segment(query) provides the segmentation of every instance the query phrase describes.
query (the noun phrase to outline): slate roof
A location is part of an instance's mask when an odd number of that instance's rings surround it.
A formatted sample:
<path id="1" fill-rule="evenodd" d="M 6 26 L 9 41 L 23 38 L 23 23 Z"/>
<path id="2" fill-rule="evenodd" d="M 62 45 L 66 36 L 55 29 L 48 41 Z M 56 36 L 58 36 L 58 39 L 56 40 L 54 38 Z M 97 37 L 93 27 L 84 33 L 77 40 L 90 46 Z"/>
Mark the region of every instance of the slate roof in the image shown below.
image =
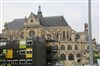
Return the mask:
<path id="1" fill-rule="evenodd" d="M 44 17 L 40 18 L 40 24 L 44 27 L 56 27 L 59 26 L 57 27 L 62 26 L 69 26 L 63 16 L 53 16 L 51 17 Z M 10 29 L 17 29 L 24 28 L 24 22 L 25 22 L 24 18 L 20 19 L 15 19 L 11 22 L 6 25 L 7 28 Z"/>
<path id="2" fill-rule="evenodd" d="M 24 22 L 26 21 L 22 18 L 23 19 L 16 19 L 6 25 L 7 28 L 10 29 L 19 29 L 24 27 Z"/>
<path id="3" fill-rule="evenodd" d="M 45 27 L 50 27 L 63 26 L 69 26 L 63 16 L 53 16 L 51 17 L 43 17 L 40 21 L 41 25 Z"/>

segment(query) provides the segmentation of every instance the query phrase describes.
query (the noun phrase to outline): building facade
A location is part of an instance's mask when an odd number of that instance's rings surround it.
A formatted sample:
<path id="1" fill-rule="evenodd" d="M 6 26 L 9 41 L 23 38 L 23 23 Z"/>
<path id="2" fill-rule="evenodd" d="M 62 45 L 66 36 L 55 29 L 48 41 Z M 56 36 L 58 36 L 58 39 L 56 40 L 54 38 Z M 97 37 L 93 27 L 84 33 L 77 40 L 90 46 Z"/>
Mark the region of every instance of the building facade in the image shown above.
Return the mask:
<path id="1" fill-rule="evenodd" d="M 45 58 L 46 54 L 46 49 L 45 40 L 42 38 L 37 37 L 33 39 L 27 39 L 13 40 L 7 40 L 6 38 L 2 38 L 2 40 L 0 37 L 0 66 L 46 66 L 46 56 Z"/>
<path id="2" fill-rule="evenodd" d="M 78 32 L 72 29 L 67 22 L 63 16 L 56 16 L 44 17 L 41 10 L 41 8 L 39 5 L 39 9 L 36 16 L 35 14 L 31 12 L 29 16 L 30 17 L 26 17 L 21 19 L 15 19 L 11 22 L 5 23 L 5 29 L 4 29 L 2 34 L 5 38 L 6 36 L 8 40 L 25 39 L 33 36 L 38 37 L 42 37 L 46 39 L 47 40 L 54 40 L 56 41 L 47 42 L 47 46 L 50 46 L 58 48 L 57 50 L 57 54 L 59 57 L 59 63 L 64 64 L 64 66 L 66 66 L 74 64 L 84 64 L 89 63 L 89 59 L 88 61 L 89 56 L 89 52 L 88 37 L 88 25 L 86 22 L 83 27 L 84 27 L 84 28 L 83 32 Z M 92 47 L 93 45 L 93 50 L 95 50 L 96 44 L 95 38 L 94 40 L 93 38 Z"/>

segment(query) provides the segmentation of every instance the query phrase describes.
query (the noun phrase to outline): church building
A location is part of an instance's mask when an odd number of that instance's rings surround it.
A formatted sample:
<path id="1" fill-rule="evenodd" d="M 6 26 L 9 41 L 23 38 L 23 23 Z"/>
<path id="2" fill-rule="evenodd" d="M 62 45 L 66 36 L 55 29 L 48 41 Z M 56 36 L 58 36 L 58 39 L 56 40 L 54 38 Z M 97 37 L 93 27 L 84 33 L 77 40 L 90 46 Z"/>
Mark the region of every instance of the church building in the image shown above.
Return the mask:
<path id="1" fill-rule="evenodd" d="M 71 28 L 71 27 L 65 19 L 64 16 L 52 16 L 44 17 L 41 10 L 41 6 L 40 5 L 37 13 L 37 14 L 32 13 L 32 11 L 29 16 L 30 17 L 19 18 L 21 19 L 15 19 L 11 22 L 5 23 L 4 27 L 6 27 L 3 30 L 2 34 L 5 38 L 6 36 L 8 40 L 17 40 L 29 38 L 34 36 L 35 37 L 41 37 L 46 39 L 44 40 L 52 40 L 51 42 L 47 42 L 47 46 L 49 46 L 57 48 L 57 54 L 56 52 L 55 56 L 59 56 L 59 63 L 64 65 L 65 66 L 79 64 L 85 64 L 89 63 L 89 52 L 88 35 L 88 24 L 86 23 L 83 25 L 84 29 L 82 32 L 78 32 Z M 94 51 L 96 47 L 96 41 L 94 38 L 92 41 L 93 44 L 92 45 Z"/>

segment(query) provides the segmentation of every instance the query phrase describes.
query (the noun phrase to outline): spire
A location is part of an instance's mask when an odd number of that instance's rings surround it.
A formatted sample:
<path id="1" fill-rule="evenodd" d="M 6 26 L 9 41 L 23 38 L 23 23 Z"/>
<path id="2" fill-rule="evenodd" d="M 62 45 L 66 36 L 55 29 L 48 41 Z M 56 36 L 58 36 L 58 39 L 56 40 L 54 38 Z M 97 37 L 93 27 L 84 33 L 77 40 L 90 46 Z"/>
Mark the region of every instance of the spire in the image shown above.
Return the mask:
<path id="1" fill-rule="evenodd" d="M 37 14 L 38 17 L 43 17 L 41 10 L 41 6 L 39 4 L 39 8 Z"/>
<path id="2" fill-rule="evenodd" d="M 41 6 L 39 4 L 39 8 L 38 12 L 41 12 Z"/>
<path id="3" fill-rule="evenodd" d="M 88 31 L 88 23 L 85 23 L 84 26 L 84 31 Z"/>

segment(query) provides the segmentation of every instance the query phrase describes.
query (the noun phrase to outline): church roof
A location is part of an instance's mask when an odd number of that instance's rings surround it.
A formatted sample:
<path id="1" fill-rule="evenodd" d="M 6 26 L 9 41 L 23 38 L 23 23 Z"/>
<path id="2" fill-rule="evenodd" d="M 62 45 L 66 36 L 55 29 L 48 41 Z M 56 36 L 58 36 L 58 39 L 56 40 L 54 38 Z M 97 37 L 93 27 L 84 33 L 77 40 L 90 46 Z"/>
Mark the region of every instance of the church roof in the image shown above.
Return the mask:
<path id="1" fill-rule="evenodd" d="M 65 26 L 69 26 L 63 16 L 54 16 L 50 17 L 44 17 L 40 18 L 40 25 L 42 25 L 44 27 L 54 27 Z M 24 28 L 24 24 L 25 20 L 24 18 L 20 19 L 15 19 L 11 22 L 6 25 L 7 28 L 10 29 L 17 29 Z"/>
<path id="2" fill-rule="evenodd" d="M 19 29 L 24 27 L 24 25 L 25 19 L 21 18 L 23 19 L 15 19 L 11 22 L 6 25 L 7 28 L 10 29 Z"/>
<path id="3" fill-rule="evenodd" d="M 64 26 L 69 26 L 63 16 L 53 16 L 51 17 L 43 17 L 40 21 L 41 25 L 45 27 L 51 27 Z"/>

